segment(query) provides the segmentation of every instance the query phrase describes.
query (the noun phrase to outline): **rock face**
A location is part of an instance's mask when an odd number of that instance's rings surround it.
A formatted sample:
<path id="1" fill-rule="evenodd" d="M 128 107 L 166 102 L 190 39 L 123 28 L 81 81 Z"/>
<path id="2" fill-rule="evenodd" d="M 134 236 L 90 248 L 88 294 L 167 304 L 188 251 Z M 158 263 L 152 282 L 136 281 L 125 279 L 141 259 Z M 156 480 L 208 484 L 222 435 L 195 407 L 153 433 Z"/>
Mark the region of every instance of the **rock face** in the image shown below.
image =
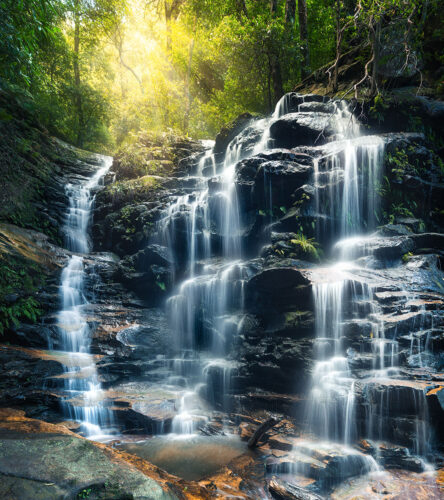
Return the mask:
<path id="1" fill-rule="evenodd" d="M 270 134 L 277 147 L 290 148 L 296 147 L 302 145 L 320 145 L 326 143 L 335 133 L 333 127 L 331 114 L 326 113 L 314 112 L 303 112 L 286 115 L 272 124 L 270 128 Z"/>
<path id="2" fill-rule="evenodd" d="M 223 128 L 216 137 L 214 148 L 214 152 L 217 154 L 224 154 L 228 145 L 246 126 L 253 119 L 253 115 L 249 113 L 243 113 L 237 118 L 232 122 Z"/>
<path id="3" fill-rule="evenodd" d="M 422 134 L 390 132 L 353 143 L 353 162 L 346 142 L 338 139 L 337 113 L 341 104 L 316 95 L 302 96 L 292 93 L 282 101 L 265 134 L 262 121 L 245 114 L 219 134 L 212 154 L 201 144 L 186 140 L 166 144 L 167 154 L 149 142 L 143 145 L 142 161 L 132 168 L 126 156 L 119 157 L 97 195 L 92 235 L 97 252 L 84 257 L 85 281 L 85 317 L 92 333 L 91 348 L 106 403 L 120 431 L 138 436 L 172 431 L 183 422 L 206 435 L 220 434 L 225 425 L 247 438 L 269 411 L 295 419 L 299 429 L 289 426 L 261 442 L 261 459 L 255 458 L 242 469 L 243 478 L 230 491 L 242 498 L 258 498 L 265 482 L 264 473 L 289 473 L 305 476 L 304 489 L 278 480 L 268 482 L 268 492 L 276 498 L 314 498 L 370 468 L 376 459 L 386 468 L 423 472 L 423 463 L 413 455 L 430 456 L 431 428 L 441 446 L 443 407 L 442 351 L 444 347 L 443 294 L 442 162 Z M 232 464 L 219 476 L 201 485 L 180 483 L 157 470 L 52 426 L 39 437 L 37 423 L 24 420 L 38 435 L 30 441 L 20 488 L 43 498 L 74 495 L 90 488 L 99 499 L 111 484 L 113 495 L 155 498 L 187 498 L 186 487 L 198 498 L 215 498 L 216 491 L 227 491 L 226 480 L 237 468 Z M 59 423 L 64 368 L 82 369 L 72 359 L 45 349 L 58 347 L 59 272 L 68 254 L 38 234 L 0 226 L 0 250 L 12 251 L 16 241 L 28 249 L 26 259 L 36 255 L 48 264 L 46 282 L 36 293 L 43 310 L 38 322 L 30 320 L 8 327 L 6 340 L 14 345 L 0 348 L 3 365 L 0 405 L 23 409 L 27 415 Z M 312 429 L 306 414 L 318 381 L 325 377 L 321 357 L 333 358 L 340 368 L 331 371 L 331 393 L 320 399 L 336 420 L 351 418 L 350 440 L 356 448 L 314 446 L 295 437 Z M 7 486 L 11 454 L 19 454 L 24 436 L 13 434 L 7 423 L 3 440 L 10 440 L 10 449 L 0 461 Z M 232 189 L 227 195 L 223 158 L 227 146 L 233 158 Z M 259 490 L 248 481 L 249 472 L 259 464 L 262 476 Z M 193 415 L 187 407 L 190 387 L 196 387 L 193 397 L 202 413 Z M 53 468 L 63 452 L 68 463 L 79 459 L 75 469 Z M 233 226 L 243 253 L 234 251 L 227 235 Z M 351 380 L 353 389 L 345 414 L 340 411 Z M 354 180 L 359 203 L 343 189 Z M 92 162 L 66 175 L 86 176 Z M 220 359 L 206 358 L 213 345 L 219 346 Z M 45 458 L 46 470 L 37 463 L 31 476 L 39 449 Z M 8 305 L 16 302 L 15 294 L 7 294 Z M 226 262 L 227 254 L 244 260 Z M 263 142 L 270 147 L 253 154 Z M 198 423 L 186 421 L 191 413 Z M 4 414 L 8 423 L 17 418 Z M 339 233 L 347 237 L 337 243 Z"/>

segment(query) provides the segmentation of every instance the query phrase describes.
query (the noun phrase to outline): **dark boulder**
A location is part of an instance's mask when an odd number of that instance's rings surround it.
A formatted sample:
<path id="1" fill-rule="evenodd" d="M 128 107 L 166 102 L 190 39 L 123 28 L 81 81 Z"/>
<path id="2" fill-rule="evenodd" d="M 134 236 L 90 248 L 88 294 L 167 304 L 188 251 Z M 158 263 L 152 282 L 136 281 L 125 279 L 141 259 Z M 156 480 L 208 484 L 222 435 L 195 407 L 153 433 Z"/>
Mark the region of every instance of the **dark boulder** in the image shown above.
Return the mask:
<path id="1" fill-rule="evenodd" d="M 305 113 L 292 113 L 284 116 L 273 123 L 270 127 L 270 137 L 275 140 L 275 146 L 279 148 L 291 148 L 303 145 L 321 145 L 326 143 L 335 133 L 332 118 L 330 114 L 322 113 L 307 112 Z"/>
<path id="2" fill-rule="evenodd" d="M 222 128 L 218 135 L 216 136 L 214 148 L 213 150 L 215 154 L 221 153 L 225 152 L 228 145 L 246 126 L 254 117 L 249 113 L 243 113 L 234 120 Z"/>
<path id="3" fill-rule="evenodd" d="M 254 309 L 258 309 L 263 311 L 263 307 L 270 306 L 279 310 L 285 310 L 294 307 L 295 302 L 302 305 L 307 304 L 311 297 L 311 291 L 310 282 L 300 270 L 290 267 L 282 267 L 280 268 L 271 268 L 261 271 L 247 282 L 245 293 L 246 303 Z"/>

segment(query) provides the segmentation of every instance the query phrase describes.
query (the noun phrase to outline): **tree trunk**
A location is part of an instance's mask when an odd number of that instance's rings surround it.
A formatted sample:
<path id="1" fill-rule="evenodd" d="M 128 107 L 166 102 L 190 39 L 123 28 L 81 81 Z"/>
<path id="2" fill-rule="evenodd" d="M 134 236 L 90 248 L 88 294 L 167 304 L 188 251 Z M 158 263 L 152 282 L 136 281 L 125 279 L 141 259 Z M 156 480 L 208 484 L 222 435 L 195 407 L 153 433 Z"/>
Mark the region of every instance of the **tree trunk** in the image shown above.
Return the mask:
<path id="1" fill-rule="evenodd" d="M 271 88 L 272 68 L 270 56 L 270 54 L 267 54 L 268 62 L 267 83 L 267 88 L 268 108 L 269 112 L 271 113 L 273 109 L 272 96 Z"/>
<path id="2" fill-rule="evenodd" d="M 256 430 L 248 442 L 248 447 L 251 449 L 256 448 L 257 444 L 264 434 L 273 427 L 279 423 L 279 420 L 276 419 L 272 417 L 270 417 L 267 421 L 263 422 Z"/>
<path id="3" fill-rule="evenodd" d="M 273 85 L 274 104 L 276 104 L 283 95 L 284 94 L 282 78 L 281 68 L 278 55 L 272 54 L 271 57 L 271 69 Z"/>
<path id="4" fill-rule="evenodd" d="M 236 0 L 236 10 L 238 19 L 242 19 L 242 16 L 248 17 L 248 12 L 246 7 L 245 0 Z"/>
<path id="5" fill-rule="evenodd" d="M 75 89 L 75 107 L 77 113 L 78 125 L 76 145 L 80 148 L 83 144 L 83 132 L 84 122 L 82 100 L 81 89 L 80 62 L 79 64 L 80 42 L 80 0 L 75 0 L 74 7 L 74 48 L 73 65 Z"/>
<path id="6" fill-rule="evenodd" d="M 293 26 L 295 22 L 296 8 L 296 0 L 286 0 L 285 13 L 285 21 L 287 25 L 292 26 Z"/>
<path id="7" fill-rule="evenodd" d="M 269 58 L 271 70 L 271 74 L 273 86 L 273 92 L 274 104 L 277 103 L 284 93 L 282 79 L 282 75 L 280 63 L 279 58 L 279 53 L 276 53 L 273 48 L 269 55 Z M 270 0 L 270 9 L 273 17 L 275 17 L 277 13 L 277 0 Z"/>
<path id="8" fill-rule="evenodd" d="M 278 4 L 277 0 L 270 0 L 270 10 L 272 15 L 274 16 L 277 12 L 277 8 Z"/>
<path id="9" fill-rule="evenodd" d="M 180 9 L 185 0 L 164 0 L 164 5 L 166 28 L 166 50 L 168 55 L 170 55 L 172 50 L 171 25 L 172 21 L 176 21 L 180 13 Z"/>
<path id="10" fill-rule="evenodd" d="M 371 96 L 375 96 L 378 92 L 378 68 L 380 48 L 380 21 L 376 21 L 376 26 L 372 24 L 370 26 L 370 38 L 373 54 L 372 74 L 371 81 L 371 87 L 370 92 Z"/>
<path id="11" fill-rule="evenodd" d="M 188 133 L 190 113 L 191 111 L 192 99 L 190 85 L 191 87 L 191 70 L 193 54 L 194 46 L 195 44 L 194 35 L 190 43 L 189 54 L 189 59 L 187 71 L 186 84 L 186 91 L 187 103 L 184 122 L 184 129 L 185 133 Z"/>
<path id="12" fill-rule="evenodd" d="M 141 79 L 134 70 L 133 68 L 132 68 L 124 61 L 123 56 L 123 39 L 118 39 L 115 44 L 119 54 L 119 58 L 121 65 L 122 66 L 132 74 L 138 83 L 140 88 L 141 94 L 144 94 L 143 84 Z"/>
<path id="13" fill-rule="evenodd" d="M 307 12 L 306 0 L 298 0 L 298 11 L 299 25 L 300 37 L 302 49 L 302 57 L 301 78 L 303 79 L 310 74 L 309 66 L 310 64 L 309 58 L 308 35 Z"/>
<path id="14" fill-rule="evenodd" d="M 333 91 L 336 92 L 338 84 L 338 68 L 339 64 L 340 52 L 342 40 L 342 33 L 340 27 L 340 0 L 336 0 L 336 63 L 334 67 L 332 86 Z"/>
<path id="15" fill-rule="evenodd" d="M 165 12 L 166 34 L 166 51 L 168 55 L 170 55 L 172 50 L 171 29 L 171 22 L 172 18 L 170 9 L 167 1 L 165 1 Z"/>

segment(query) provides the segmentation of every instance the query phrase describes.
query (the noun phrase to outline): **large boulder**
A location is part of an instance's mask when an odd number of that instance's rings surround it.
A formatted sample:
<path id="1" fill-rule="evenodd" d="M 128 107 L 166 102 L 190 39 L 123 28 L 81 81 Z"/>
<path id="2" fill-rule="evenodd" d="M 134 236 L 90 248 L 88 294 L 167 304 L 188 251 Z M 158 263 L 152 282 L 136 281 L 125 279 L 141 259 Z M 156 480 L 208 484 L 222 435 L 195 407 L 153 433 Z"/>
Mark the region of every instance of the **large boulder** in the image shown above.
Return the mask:
<path id="1" fill-rule="evenodd" d="M 270 210 L 276 207 L 289 205 L 293 192 L 304 184 L 309 179 L 313 168 L 309 165 L 299 164 L 292 160 L 287 161 L 283 159 L 269 160 L 268 161 L 261 157 L 254 157 L 239 162 L 236 167 L 236 182 L 240 205 L 244 211 L 261 209 Z M 290 158 L 296 158 L 295 154 L 281 155 Z"/>
<path id="2" fill-rule="evenodd" d="M 311 112 L 288 114 L 277 120 L 270 126 L 270 136 L 275 142 L 275 146 L 279 148 L 291 148 L 303 145 L 321 145 L 327 142 L 335 133 L 333 120 L 331 115 L 326 113 Z"/>
<path id="3" fill-rule="evenodd" d="M 264 307 L 271 307 L 280 310 L 285 310 L 294 307 L 294 303 L 297 302 L 302 306 L 307 304 L 311 297 L 311 291 L 310 282 L 306 276 L 298 269 L 291 267 L 273 267 L 262 271 L 251 278 L 246 285 L 245 296 L 246 304 L 254 310 L 263 310 Z"/>
<path id="4" fill-rule="evenodd" d="M 0 497 L 15 500 L 39 500 L 71 498 L 123 498 L 159 500 L 173 500 L 183 497 L 175 494 L 174 489 L 189 489 L 201 498 L 205 498 L 205 490 L 195 485 L 183 482 L 173 476 L 167 474 L 143 460 L 82 438 L 69 431 L 66 427 L 26 418 L 22 412 L 3 408 L 0 412 Z"/>

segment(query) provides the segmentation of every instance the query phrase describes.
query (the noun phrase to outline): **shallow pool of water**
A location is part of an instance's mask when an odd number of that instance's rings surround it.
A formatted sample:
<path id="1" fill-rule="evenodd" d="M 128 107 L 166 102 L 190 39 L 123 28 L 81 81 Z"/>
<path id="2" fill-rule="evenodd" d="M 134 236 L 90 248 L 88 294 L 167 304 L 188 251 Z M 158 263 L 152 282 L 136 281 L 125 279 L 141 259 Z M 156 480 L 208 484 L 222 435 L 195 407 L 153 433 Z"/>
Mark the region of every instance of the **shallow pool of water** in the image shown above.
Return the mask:
<path id="1" fill-rule="evenodd" d="M 156 436 L 139 442 L 121 442 L 116 447 L 146 460 L 170 473 L 187 480 L 199 480 L 214 473 L 238 456 L 248 452 L 247 444 L 235 436 L 206 436 L 194 435 L 190 436 L 178 435 L 170 435 L 166 436 Z"/>

